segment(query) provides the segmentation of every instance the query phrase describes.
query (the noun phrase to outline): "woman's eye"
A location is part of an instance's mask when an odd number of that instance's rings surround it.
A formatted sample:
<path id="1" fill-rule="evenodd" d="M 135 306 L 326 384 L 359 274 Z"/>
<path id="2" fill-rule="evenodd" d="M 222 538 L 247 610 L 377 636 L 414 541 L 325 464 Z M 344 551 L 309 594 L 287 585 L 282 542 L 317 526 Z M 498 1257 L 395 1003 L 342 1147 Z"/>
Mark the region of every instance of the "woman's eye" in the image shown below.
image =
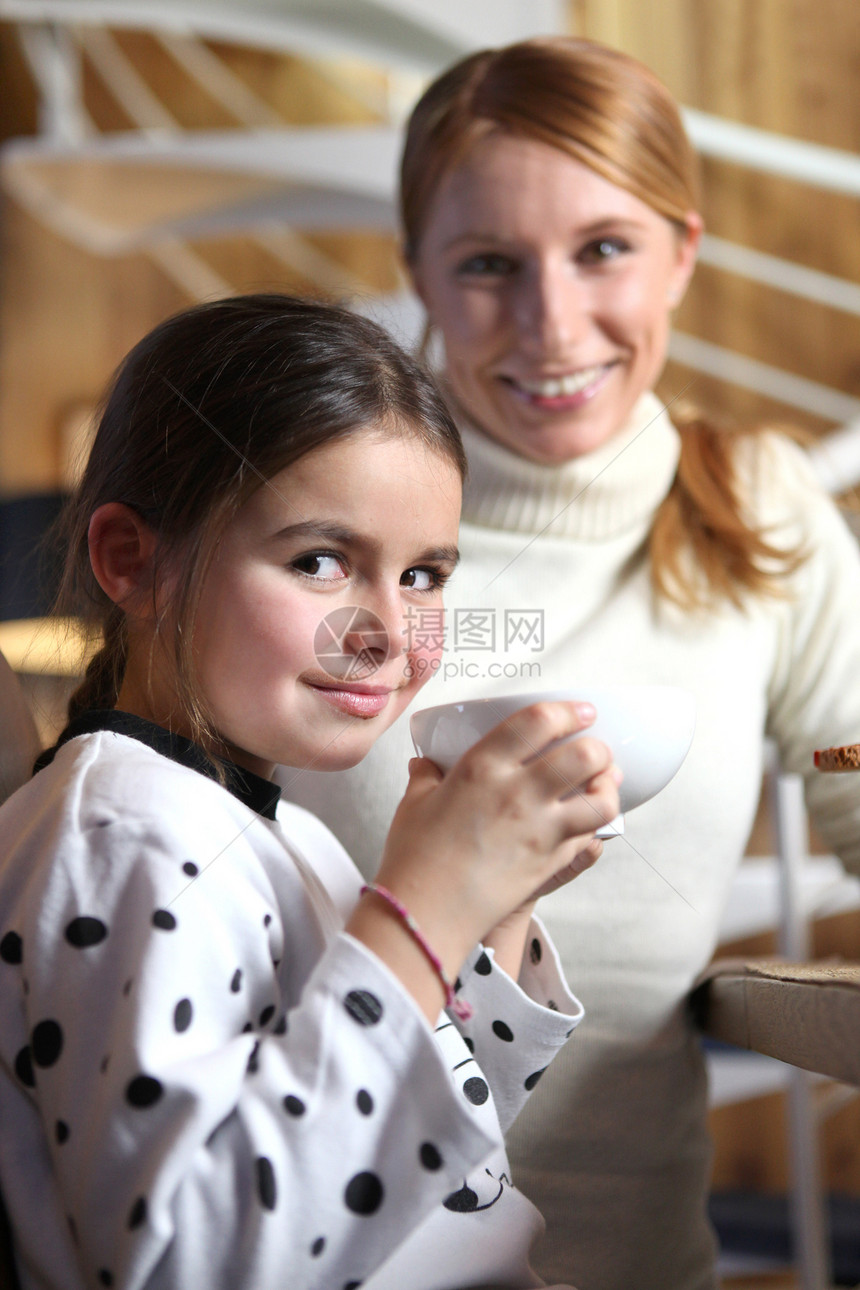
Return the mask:
<path id="1" fill-rule="evenodd" d="M 400 580 L 402 586 L 418 591 L 427 591 L 434 590 L 443 586 L 447 576 L 439 569 L 424 567 L 420 568 L 412 568 L 404 572 Z"/>
<path id="2" fill-rule="evenodd" d="M 325 581 L 334 581 L 346 577 L 343 563 L 340 557 L 332 553 L 313 552 L 305 554 L 291 561 L 291 567 L 308 577 Z"/>
<path id="3" fill-rule="evenodd" d="M 578 257 L 581 263 L 588 265 L 598 265 L 610 262 L 631 249 L 629 244 L 623 239 L 616 237 L 605 237 L 589 243 L 580 251 Z"/>
<path id="4" fill-rule="evenodd" d="M 462 276 L 508 276 L 515 272 L 516 264 L 511 258 L 497 253 L 479 253 L 469 257 L 458 265 L 458 273 Z"/>

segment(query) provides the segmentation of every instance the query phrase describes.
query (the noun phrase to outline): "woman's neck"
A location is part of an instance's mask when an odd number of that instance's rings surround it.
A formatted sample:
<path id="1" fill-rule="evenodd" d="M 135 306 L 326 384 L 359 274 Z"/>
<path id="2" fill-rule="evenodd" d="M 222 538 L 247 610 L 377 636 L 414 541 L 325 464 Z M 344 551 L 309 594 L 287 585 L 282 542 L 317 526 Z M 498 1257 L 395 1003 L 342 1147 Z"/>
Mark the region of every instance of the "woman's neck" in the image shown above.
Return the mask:
<path id="1" fill-rule="evenodd" d="M 606 540 L 649 519 L 668 491 L 676 471 L 680 447 L 678 434 L 659 400 L 652 393 L 641 397 L 627 423 L 601 448 L 557 466 L 542 465 L 515 454 L 480 431 L 458 412 L 457 417 L 469 460 L 469 473 L 464 496 L 463 521 L 477 526 L 524 533 L 540 533 L 586 541 Z"/>

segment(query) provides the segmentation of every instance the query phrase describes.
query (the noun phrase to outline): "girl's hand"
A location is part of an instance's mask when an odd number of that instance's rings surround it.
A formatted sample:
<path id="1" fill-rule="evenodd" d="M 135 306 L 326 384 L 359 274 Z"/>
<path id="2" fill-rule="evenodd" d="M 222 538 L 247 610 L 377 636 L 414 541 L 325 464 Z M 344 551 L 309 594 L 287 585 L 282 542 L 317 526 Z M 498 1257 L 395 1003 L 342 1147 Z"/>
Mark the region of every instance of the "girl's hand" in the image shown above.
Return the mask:
<path id="1" fill-rule="evenodd" d="M 591 705 L 559 702 L 536 704 L 513 715 L 475 744 L 445 776 L 426 758 L 410 762 L 410 784 L 393 821 L 378 878 L 409 909 L 440 958 L 448 976 L 453 979 L 473 945 L 545 891 L 568 880 L 597 857 L 591 846 L 595 829 L 618 814 L 617 780 L 607 746 L 589 737 L 573 740 L 566 737 L 585 729 L 595 717 Z M 368 933 L 368 918 L 359 912 L 357 932 L 352 918 L 347 928 L 377 950 Z M 375 923 L 393 916 L 374 901 Z"/>
<path id="2" fill-rule="evenodd" d="M 519 977 L 532 916 L 538 899 L 564 886 L 592 866 L 602 853 L 603 845 L 601 839 L 593 838 L 565 867 L 554 874 L 550 880 L 527 901 L 482 938 L 484 945 L 494 949 L 495 962 L 500 966 L 516 981 Z M 620 772 L 616 772 L 615 783 L 620 781 Z"/>

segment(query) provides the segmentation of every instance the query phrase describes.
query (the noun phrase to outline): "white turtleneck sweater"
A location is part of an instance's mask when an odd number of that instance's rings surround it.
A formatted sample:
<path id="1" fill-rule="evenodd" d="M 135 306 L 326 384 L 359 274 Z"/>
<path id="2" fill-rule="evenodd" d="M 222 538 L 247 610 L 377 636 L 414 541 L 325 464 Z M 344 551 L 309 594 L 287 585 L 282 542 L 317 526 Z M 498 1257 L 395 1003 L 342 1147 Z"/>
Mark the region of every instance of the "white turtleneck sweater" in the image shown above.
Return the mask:
<path id="1" fill-rule="evenodd" d="M 708 1164 L 705 1073 L 685 1002 L 691 983 L 712 955 L 725 896 L 748 836 L 759 796 L 765 736 L 775 739 L 784 767 L 805 775 L 808 805 L 819 832 L 850 867 L 860 870 L 860 776 L 825 776 L 812 769 L 814 748 L 860 740 L 860 554 L 840 515 L 815 482 L 800 448 L 773 435 L 739 444 L 737 461 L 751 510 L 779 542 L 803 543 L 809 558 L 786 582 L 786 595 L 692 616 L 652 598 L 646 546 L 652 520 L 674 477 L 679 451 L 678 434 L 654 396 L 647 395 L 619 435 L 598 451 L 555 468 L 529 463 L 466 425 L 461 427 L 471 466 L 461 533 L 463 561 L 450 589 L 444 666 L 423 691 L 419 705 L 596 683 L 668 683 L 688 687 L 698 696 L 697 730 L 690 753 L 676 777 L 659 796 L 627 816 L 625 836 L 608 842 L 597 865 L 540 906 L 587 1014 L 575 1044 L 557 1058 L 509 1138 L 515 1181 L 542 1209 L 549 1229 L 536 1265 L 550 1280 L 571 1280 L 582 1290 L 699 1290 L 713 1285 L 713 1242 L 705 1216 Z M 377 864 L 388 824 L 405 785 L 411 746 L 406 718 L 399 720 L 360 766 L 336 776 L 284 771 L 285 794 L 321 815 L 367 874 Z M 529 632 L 542 617 L 542 640 Z"/>

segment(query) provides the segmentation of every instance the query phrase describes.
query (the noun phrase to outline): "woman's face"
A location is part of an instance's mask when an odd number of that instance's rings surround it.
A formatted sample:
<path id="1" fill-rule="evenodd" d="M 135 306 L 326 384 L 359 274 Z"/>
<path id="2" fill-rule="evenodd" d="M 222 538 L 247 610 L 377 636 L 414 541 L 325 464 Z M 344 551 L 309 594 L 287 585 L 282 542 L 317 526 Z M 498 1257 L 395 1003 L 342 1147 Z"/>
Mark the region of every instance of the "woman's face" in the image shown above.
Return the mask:
<path id="1" fill-rule="evenodd" d="M 664 364 L 671 309 L 679 302 L 693 267 L 702 221 L 692 212 L 683 231 L 635 197 L 557 149 L 533 140 L 497 133 L 484 138 L 442 184 L 432 206 L 412 267 L 415 287 L 445 343 L 447 376 L 451 393 L 483 432 L 524 457 L 546 464 L 560 463 L 600 447 L 622 427 L 639 397 L 652 388 Z"/>

